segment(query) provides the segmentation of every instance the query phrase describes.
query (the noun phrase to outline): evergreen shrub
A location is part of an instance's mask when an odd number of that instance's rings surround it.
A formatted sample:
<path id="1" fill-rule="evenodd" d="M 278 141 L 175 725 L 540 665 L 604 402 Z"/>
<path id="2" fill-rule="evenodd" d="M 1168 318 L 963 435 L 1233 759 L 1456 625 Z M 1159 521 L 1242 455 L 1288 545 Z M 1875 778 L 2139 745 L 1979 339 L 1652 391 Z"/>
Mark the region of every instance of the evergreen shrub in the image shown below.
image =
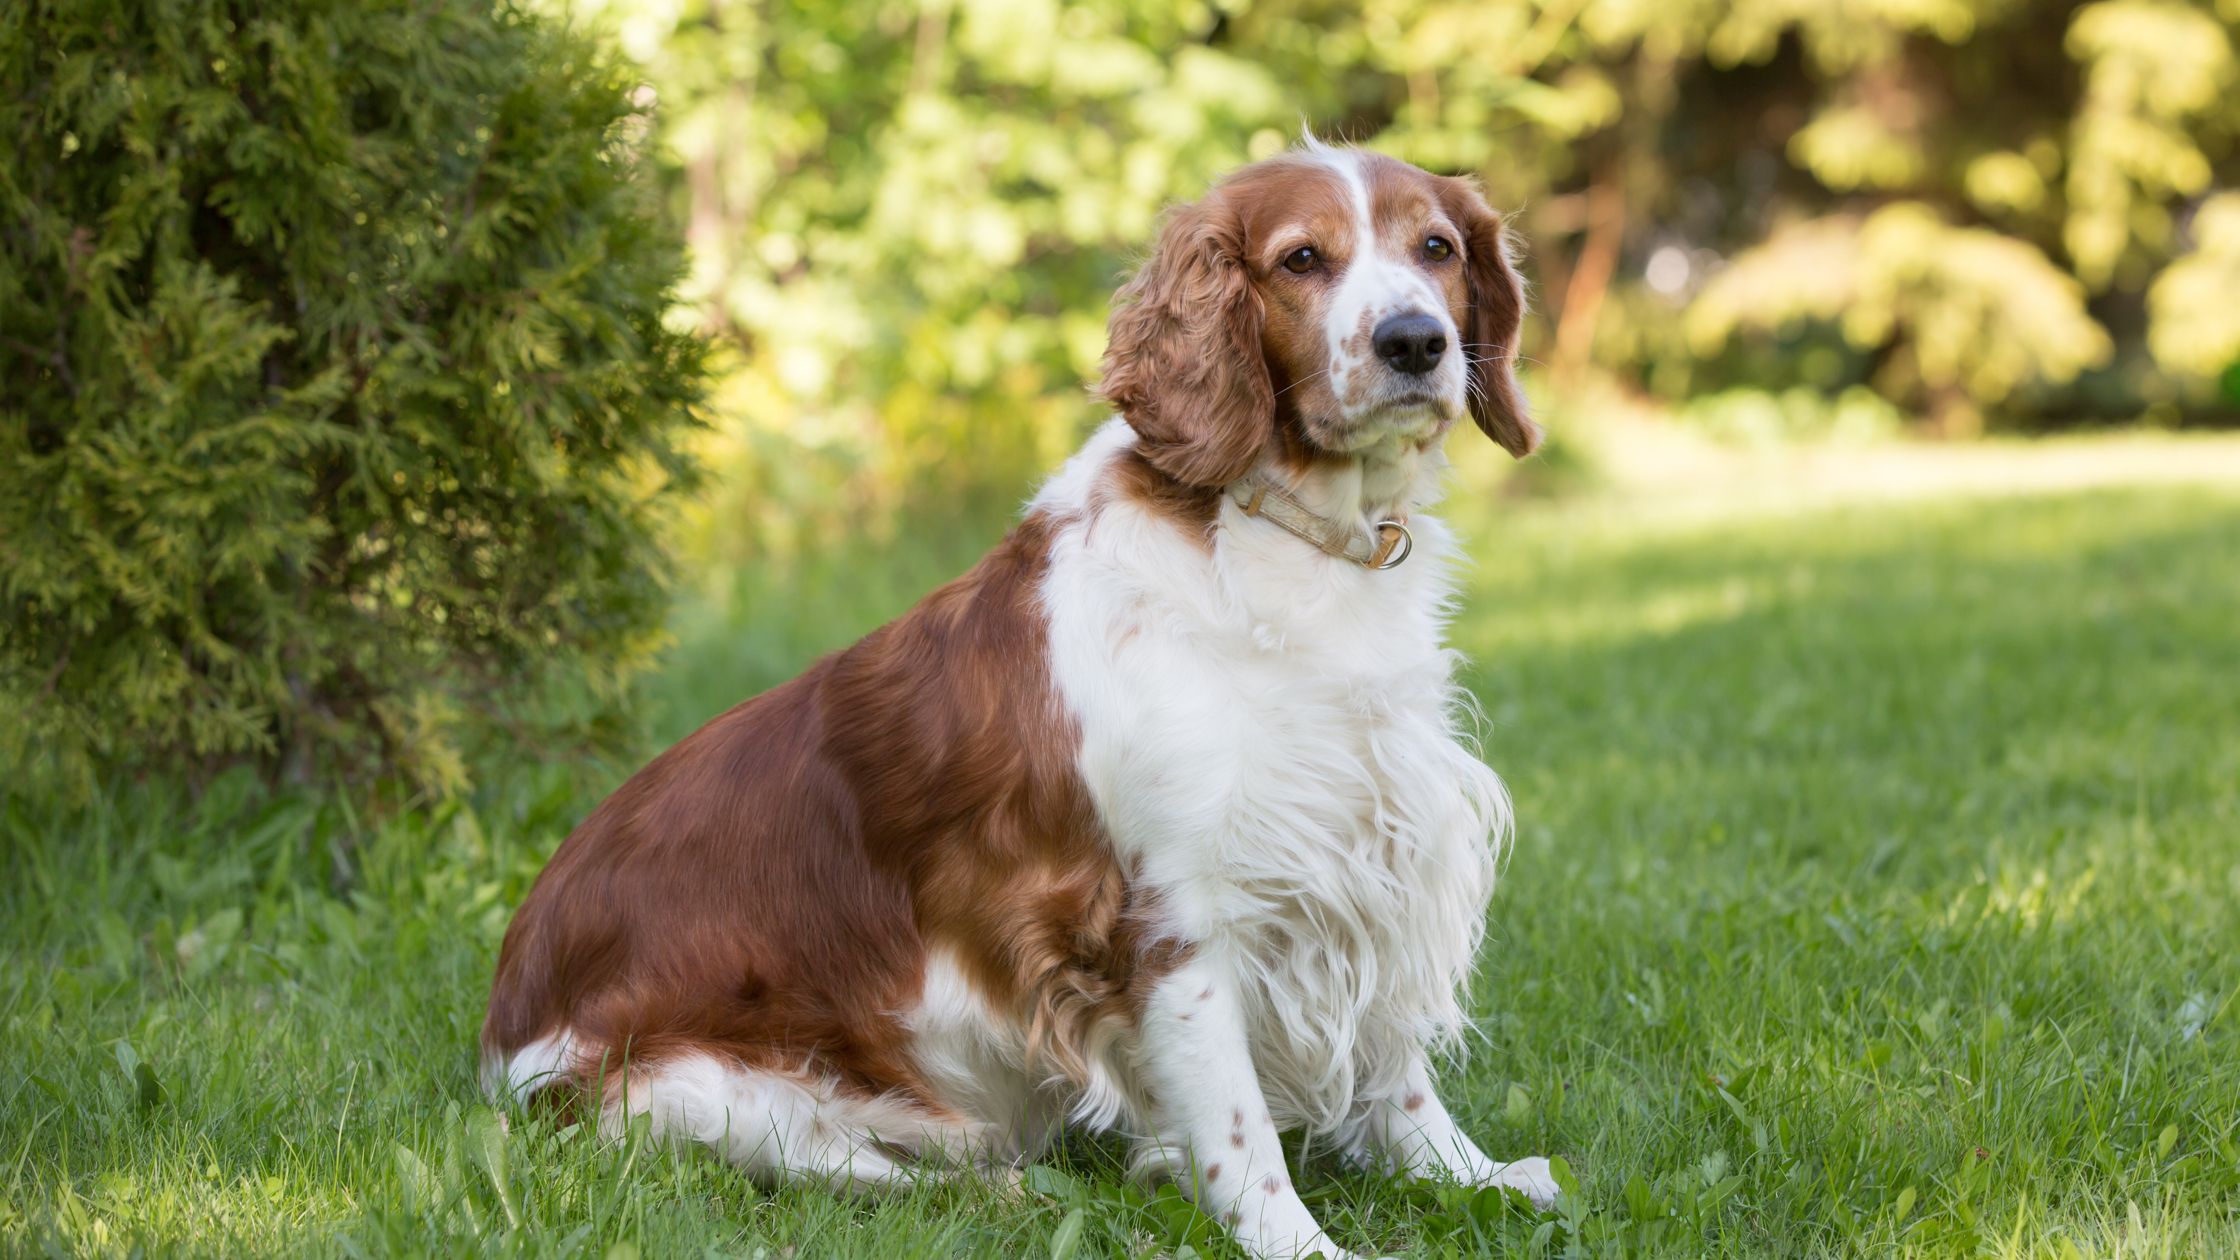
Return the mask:
<path id="1" fill-rule="evenodd" d="M 664 495 L 691 477 L 680 442 L 695 413 L 703 347 L 664 322 L 683 256 L 644 171 L 648 108 L 617 61 L 553 20 L 491 0 L 27 0 L 0 11 L 0 769 L 89 779 L 105 767 L 206 770 L 245 760 L 294 779 L 400 774 L 421 784 L 458 784 L 473 718 L 500 717 L 522 736 L 556 680 L 603 698 L 650 649 L 664 601 L 656 531 Z"/>

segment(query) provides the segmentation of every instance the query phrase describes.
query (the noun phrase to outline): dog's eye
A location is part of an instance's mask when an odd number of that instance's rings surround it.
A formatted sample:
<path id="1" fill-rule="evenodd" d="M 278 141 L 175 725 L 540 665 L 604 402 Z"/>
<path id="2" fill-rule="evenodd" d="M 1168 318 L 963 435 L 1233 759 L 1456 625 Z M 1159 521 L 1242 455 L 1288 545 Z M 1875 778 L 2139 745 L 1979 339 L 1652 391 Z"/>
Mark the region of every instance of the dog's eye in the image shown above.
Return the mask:
<path id="1" fill-rule="evenodd" d="M 1425 239 L 1422 249 L 1425 257 L 1433 261 L 1442 261 L 1451 256 L 1454 248 L 1445 238 L 1433 235 Z"/>
<path id="2" fill-rule="evenodd" d="M 1282 265 L 1288 270 L 1296 274 L 1304 274 L 1315 269 L 1320 264 L 1320 255 L 1311 247 L 1299 247 L 1282 258 Z"/>

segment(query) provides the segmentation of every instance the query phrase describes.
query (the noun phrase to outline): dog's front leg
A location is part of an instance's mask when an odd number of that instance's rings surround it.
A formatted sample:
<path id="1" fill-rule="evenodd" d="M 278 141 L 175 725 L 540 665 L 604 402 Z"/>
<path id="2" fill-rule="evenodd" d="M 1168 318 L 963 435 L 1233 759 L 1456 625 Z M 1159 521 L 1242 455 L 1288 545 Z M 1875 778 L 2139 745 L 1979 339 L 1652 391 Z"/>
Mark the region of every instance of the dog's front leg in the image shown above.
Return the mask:
<path id="1" fill-rule="evenodd" d="M 1159 981 L 1142 1010 L 1139 1067 L 1156 1128 L 1157 1158 L 1204 1212 L 1225 1223 L 1247 1252 L 1267 1260 L 1286 1260 L 1319 1252 L 1333 1260 L 1348 1256 L 1332 1244 L 1294 1188 L 1253 1064 L 1235 986 L 1221 968 L 1195 960 Z"/>
<path id="2" fill-rule="evenodd" d="M 1489 1158 L 1453 1120 L 1433 1087 L 1427 1064 L 1419 1058 L 1406 1074 L 1399 1091 L 1374 1101 L 1370 1115 L 1370 1141 L 1393 1169 L 1415 1177 L 1449 1177 L 1467 1184 L 1511 1187 L 1523 1192 L 1537 1208 L 1552 1208 L 1558 1189 L 1545 1158 L 1533 1157 L 1502 1164 Z"/>

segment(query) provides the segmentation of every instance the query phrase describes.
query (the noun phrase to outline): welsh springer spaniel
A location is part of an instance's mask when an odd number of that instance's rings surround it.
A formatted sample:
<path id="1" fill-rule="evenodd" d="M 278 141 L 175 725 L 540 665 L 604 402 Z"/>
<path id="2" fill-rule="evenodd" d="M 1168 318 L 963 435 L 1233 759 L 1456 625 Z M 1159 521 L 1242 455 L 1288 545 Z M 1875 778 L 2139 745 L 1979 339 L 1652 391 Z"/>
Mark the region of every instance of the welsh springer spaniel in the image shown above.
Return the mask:
<path id="1" fill-rule="evenodd" d="M 1516 1188 L 1543 1206 L 1556 1194 L 1545 1159 L 1494 1162 L 1460 1130 L 1434 1092 L 1430 1055 L 1455 1046 L 1509 809 L 1503 785 L 1458 732 L 1457 655 L 1443 645 L 1455 542 L 1434 516 L 1447 430 L 1462 414 L 1520 458 L 1538 441 L 1512 373 L 1523 301 L 1498 218 L 1470 183 L 1309 139 L 1301 150 L 1245 168 L 1172 217 L 1113 312 L 1101 394 L 1118 412 L 1041 491 L 1015 529 L 975 568 L 860 642 L 716 718 L 618 788 L 559 848 L 507 932 L 481 1041 L 491 1090 L 518 1098 L 552 1086 L 592 1099 L 610 1132 L 642 1113 L 654 1130 L 706 1143 L 755 1176 L 867 1190 L 1030 1159 L 1064 1123 L 1123 1132 L 1140 1144 L 1140 1169 L 1173 1177 L 1256 1256 L 1340 1255 L 1293 1187 L 1277 1134 L 1288 1128 L 1404 1173 Z"/>

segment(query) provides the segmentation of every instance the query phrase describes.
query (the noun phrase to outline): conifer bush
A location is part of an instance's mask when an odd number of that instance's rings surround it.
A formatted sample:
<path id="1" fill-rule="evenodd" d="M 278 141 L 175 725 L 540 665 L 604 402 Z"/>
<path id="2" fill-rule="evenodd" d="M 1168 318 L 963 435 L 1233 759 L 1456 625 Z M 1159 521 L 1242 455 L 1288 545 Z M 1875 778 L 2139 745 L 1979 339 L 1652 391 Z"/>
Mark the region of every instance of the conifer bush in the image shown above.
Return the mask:
<path id="1" fill-rule="evenodd" d="M 603 695 L 649 649 L 662 606 L 656 528 L 664 494 L 691 475 L 679 444 L 695 408 L 703 348 L 663 323 L 682 258 L 640 171 L 647 114 L 620 67 L 574 31 L 491 0 L 27 0 L 0 11 L 0 771 L 85 775 L 102 767 L 209 768 L 247 760 L 296 779 L 402 774 L 423 783 L 457 782 L 469 716 L 501 716 L 517 734 L 561 680 L 577 695 Z"/>

